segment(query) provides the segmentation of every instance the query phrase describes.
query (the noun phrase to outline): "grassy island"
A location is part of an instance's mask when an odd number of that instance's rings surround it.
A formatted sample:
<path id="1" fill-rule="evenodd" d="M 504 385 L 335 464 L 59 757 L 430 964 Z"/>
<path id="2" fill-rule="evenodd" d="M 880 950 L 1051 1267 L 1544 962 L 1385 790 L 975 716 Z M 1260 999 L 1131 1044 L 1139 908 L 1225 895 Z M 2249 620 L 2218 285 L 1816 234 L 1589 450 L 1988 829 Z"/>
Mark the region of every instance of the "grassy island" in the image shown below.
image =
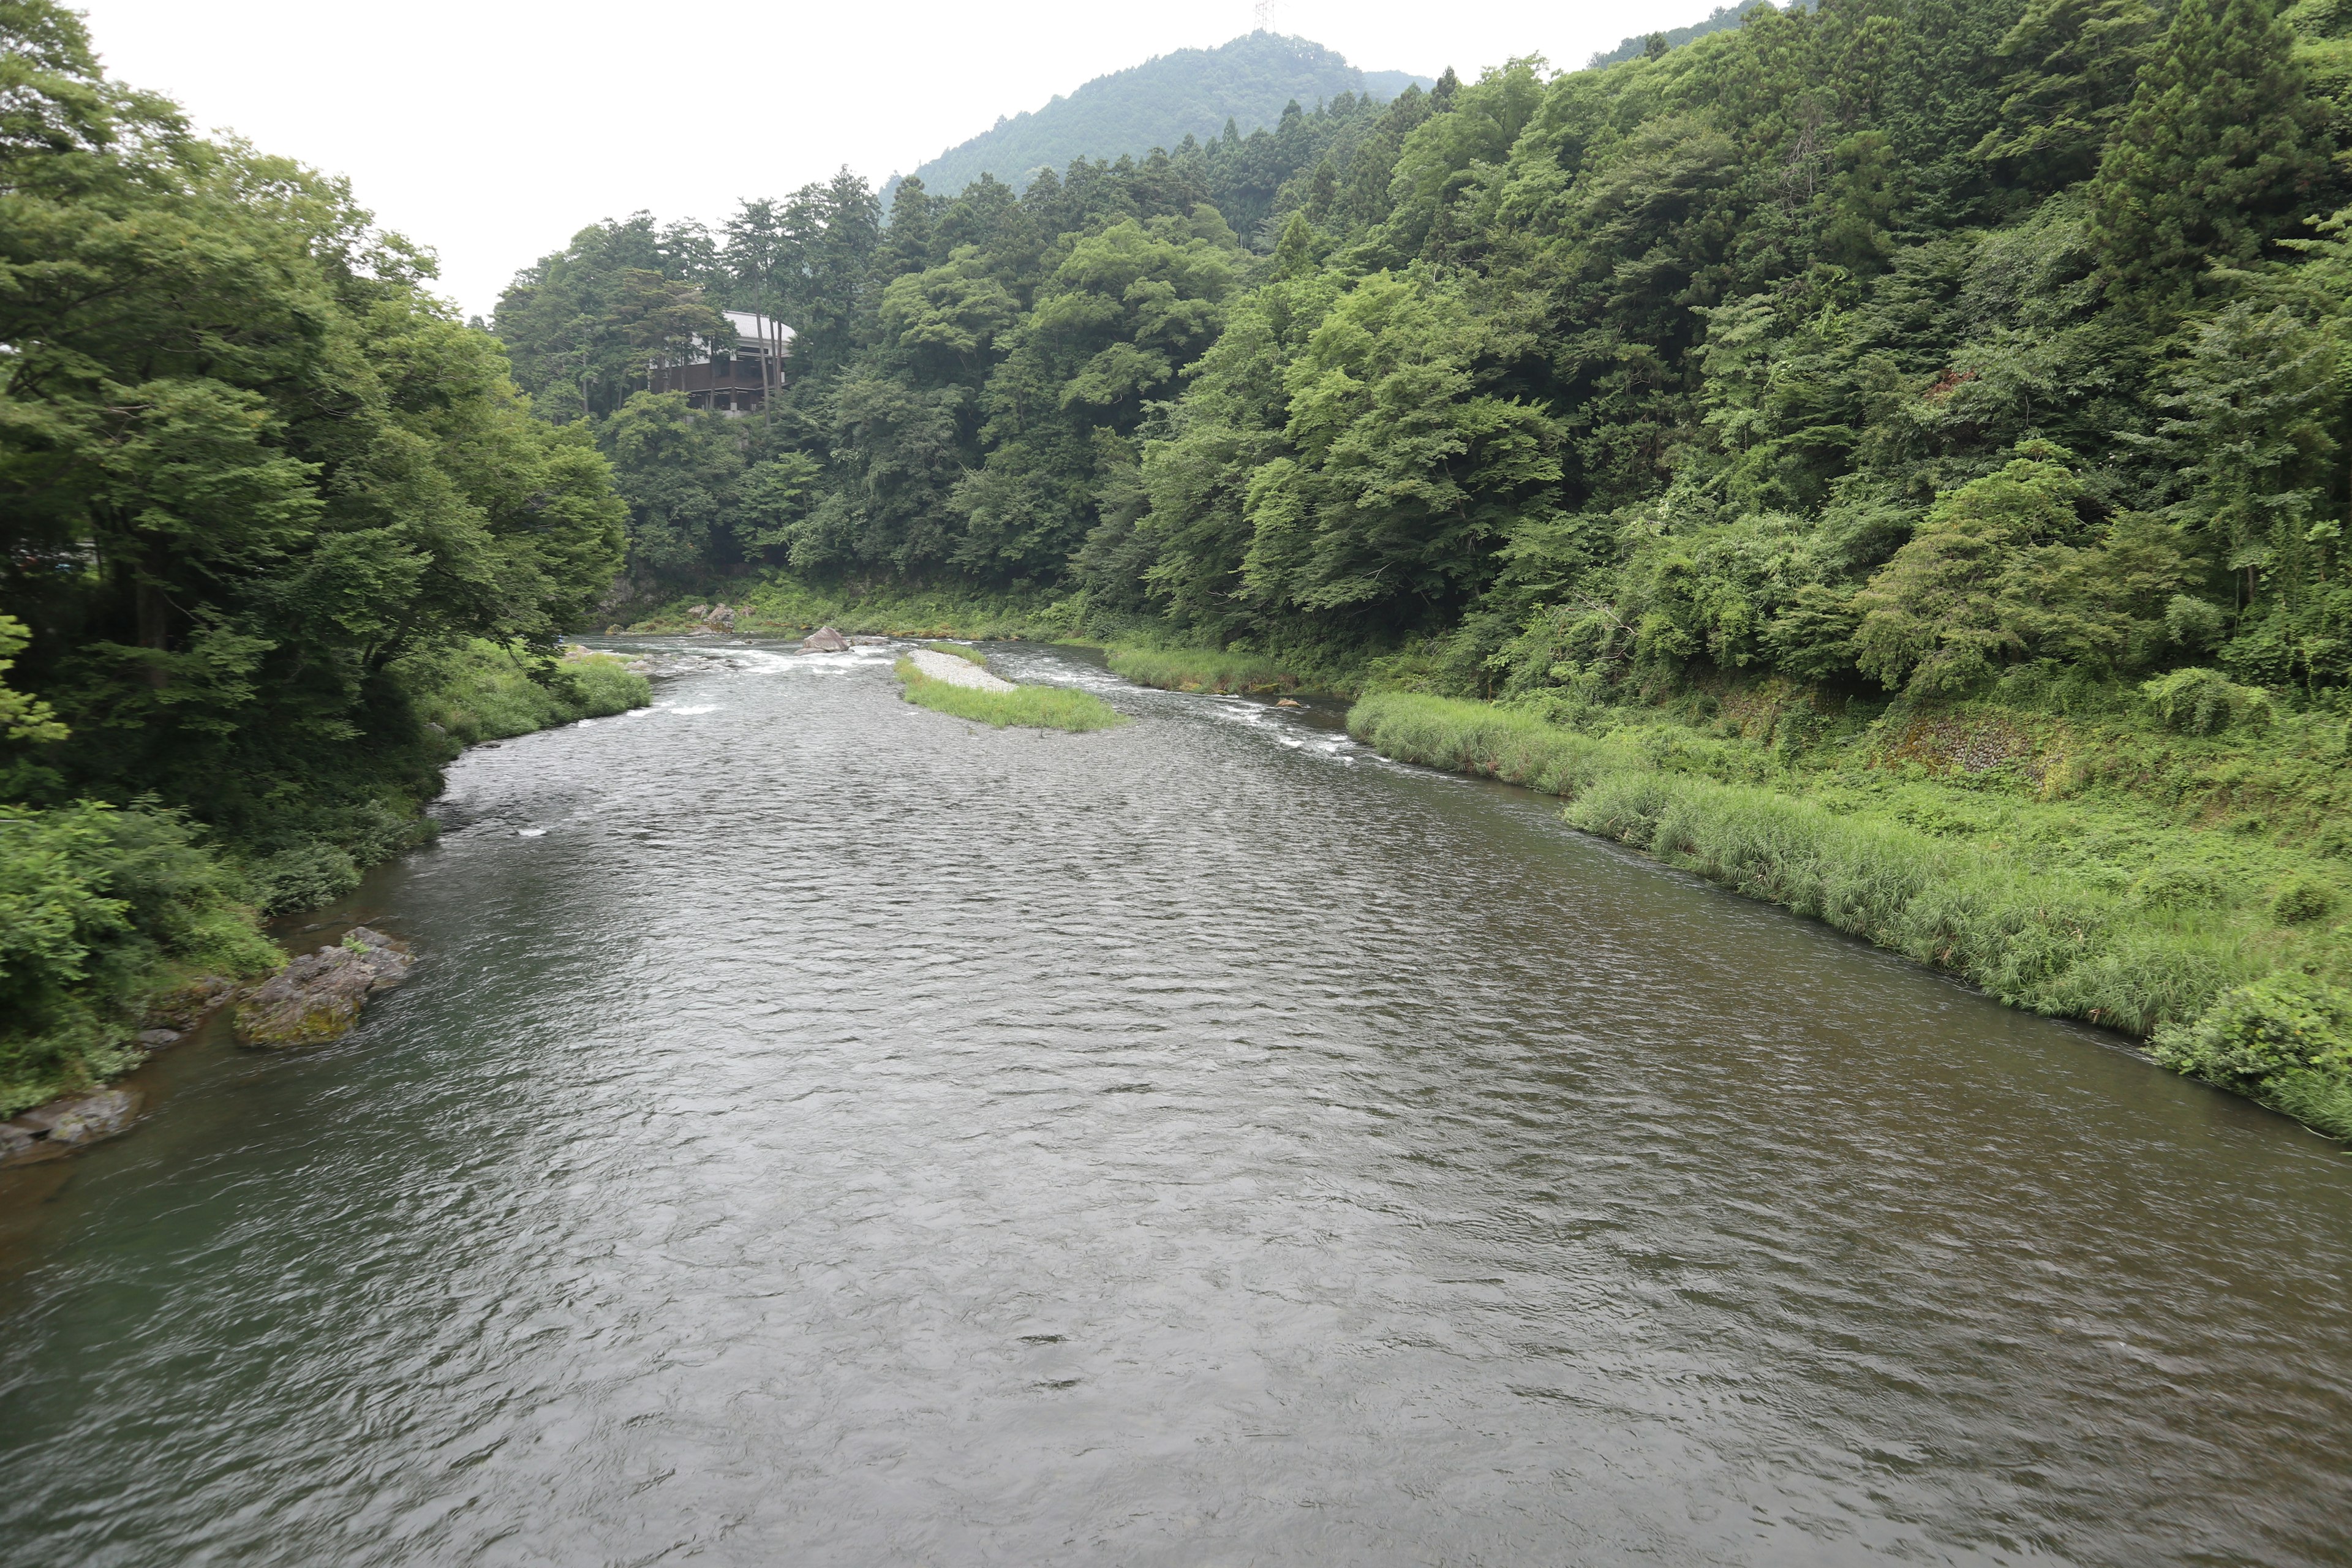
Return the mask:
<path id="1" fill-rule="evenodd" d="M 1069 688 L 1046 685 L 1013 685 L 1004 689 L 962 685 L 925 675 L 912 661 L 902 658 L 895 665 L 907 700 L 941 713 L 997 728 L 1021 727 L 1083 732 L 1114 727 L 1127 722 L 1127 717 L 1093 694 Z"/>

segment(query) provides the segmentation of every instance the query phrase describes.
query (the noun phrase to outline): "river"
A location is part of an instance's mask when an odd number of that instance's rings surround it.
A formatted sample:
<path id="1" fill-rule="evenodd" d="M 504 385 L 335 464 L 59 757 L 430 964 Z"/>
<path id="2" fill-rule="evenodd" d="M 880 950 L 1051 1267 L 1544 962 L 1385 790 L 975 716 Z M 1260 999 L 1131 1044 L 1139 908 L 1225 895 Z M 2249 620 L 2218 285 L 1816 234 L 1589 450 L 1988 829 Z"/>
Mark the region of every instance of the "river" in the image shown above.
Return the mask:
<path id="1" fill-rule="evenodd" d="M 1004 647 L 1000 669 L 1097 689 L 1139 721 L 1087 736 L 989 731 L 901 703 L 880 649 L 826 658 L 698 640 L 710 663 L 658 685 L 656 709 L 474 751 L 453 770 L 440 844 L 376 875 L 348 910 L 414 942 L 421 964 L 345 1041 L 305 1055 L 243 1056 L 213 1034 L 146 1068 L 157 1109 L 129 1138 L 0 1180 L 0 1562 L 49 1564 L 2152 1563 L 2342 1563 L 2352 1549 L 2352 1163 L 2290 1121 L 2154 1069 L 2108 1037 L 2010 1012 L 1956 984 L 1565 828 L 1541 797 L 1389 763 L 1347 742 L 1331 711 L 1131 689 L 1068 652 Z"/>

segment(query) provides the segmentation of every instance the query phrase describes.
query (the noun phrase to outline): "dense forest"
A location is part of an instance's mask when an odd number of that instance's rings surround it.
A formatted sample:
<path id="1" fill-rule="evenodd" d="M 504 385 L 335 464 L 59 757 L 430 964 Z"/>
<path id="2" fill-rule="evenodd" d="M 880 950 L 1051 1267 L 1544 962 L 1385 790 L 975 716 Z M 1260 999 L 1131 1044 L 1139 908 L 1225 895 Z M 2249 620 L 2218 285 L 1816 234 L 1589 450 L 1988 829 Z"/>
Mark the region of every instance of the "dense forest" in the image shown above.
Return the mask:
<path id="1" fill-rule="evenodd" d="M 1241 134 L 1276 122 L 1287 101 L 1314 105 L 1346 94 L 1387 100 L 1409 86 L 1430 84 L 1402 71 L 1360 71 L 1336 52 L 1307 40 L 1258 31 L 1210 49 L 1183 49 L 1092 80 L 1040 109 L 1001 118 L 995 126 L 918 167 L 911 174 L 935 195 L 952 196 L 986 174 L 1022 189 L 1038 168 L 1061 169 L 1079 157 L 1108 159 L 1176 146 L 1188 135 L 1200 142 L 1216 138 L 1230 121 Z M 884 187 L 886 202 L 894 192 L 896 181 Z"/>
<path id="2" fill-rule="evenodd" d="M 361 868 L 419 840 L 442 764 L 478 727 L 467 703 L 483 696 L 554 715 L 613 704 L 617 671 L 559 671 L 553 644 L 604 592 L 619 562 L 625 514 L 588 430 L 532 416 L 496 343 L 432 297 L 426 259 L 373 225 L 342 185 L 244 146 L 194 137 L 173 105 L 105 79 L 78 17 L 43 0 L 0 0 L 0 1114 L 123 1058 L 119 1045 L 157 992 L 194 974 L 249 973 L 278 962 L 252 912 L 301 908 L 351 889 Z"/>
<path id="3" fill-rule="evenodd" d="M 2321 701 L 2352 673 L 2352 591 L 2342 576 L 2344 174 L 2335 153 L 2347 45 L 2333 5 L 2188 0 L 2168 14 L 2126 0 L 1976 0 L 1768 11 L 1659 56 L 1553 77 L 1529 60 L 1377 106 L 1344 97 L 1270 131 L 1040 177 L 1023 194 L 991 179 L 944 203 L 908 182 L 887 213 L 856 176 L 742 209 L 719 237 L 638 219 L 593 228 L 520 278 L 496 322 L 541 412 L 593 420 L 631 502 L 633 567 L 646 590 L 758 563 L 811 577 L 1037 587 L 1222 647 L 1388 650 L 1435 637 L 1462 692 L 1669 684 L 1699 666 L 1913 694 L 1968 692 L 2026 666 L 2114 677 L 2195 664 Z M 790 395 L 760 422 L 693 421 L 675 401 L 630 391 L 648 356 L 672 351 L 720 304 L 774 311 L 796 329 Z"/>

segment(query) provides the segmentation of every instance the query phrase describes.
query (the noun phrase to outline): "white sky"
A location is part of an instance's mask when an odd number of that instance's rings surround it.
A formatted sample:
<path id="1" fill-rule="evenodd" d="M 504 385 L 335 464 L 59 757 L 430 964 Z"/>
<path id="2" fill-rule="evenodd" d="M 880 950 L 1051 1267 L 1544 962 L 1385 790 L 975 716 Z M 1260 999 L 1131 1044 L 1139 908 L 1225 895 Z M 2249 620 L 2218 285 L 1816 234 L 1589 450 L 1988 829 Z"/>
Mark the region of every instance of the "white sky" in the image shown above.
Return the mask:
<path id="1" fill-rule="evenodd" d="M 1128 5 L 1102 0 L 1021 0 L 987 5 L 940 0 L 764 0 L 668 5 L 591 0 L 81 0 L 98 48 L 114 77 L 179 100 L 200 128 L 235 130 L 263 148 L 346 176 L 381 222 L 438 251 L 444 289 L 468 311 L 487 312 L 511 274 L 593 221 L 646 207 L 662 217 L 721 218 L 740 197 L 782 195 L 845 163 L 878 182 L 1092 78 L 1183 47 L 1213 47 L 1257 25 L 1252 0 Z M 1685 25 L 1707 14 L 1717 0 L 1276 0 L 1272 26 L 1336 48 L 1359 68 L 1435 74 L 1450 63 L 1466 77 L 1517 54 L 1538 53 L 1566 68 L 1635 32 Z"/>

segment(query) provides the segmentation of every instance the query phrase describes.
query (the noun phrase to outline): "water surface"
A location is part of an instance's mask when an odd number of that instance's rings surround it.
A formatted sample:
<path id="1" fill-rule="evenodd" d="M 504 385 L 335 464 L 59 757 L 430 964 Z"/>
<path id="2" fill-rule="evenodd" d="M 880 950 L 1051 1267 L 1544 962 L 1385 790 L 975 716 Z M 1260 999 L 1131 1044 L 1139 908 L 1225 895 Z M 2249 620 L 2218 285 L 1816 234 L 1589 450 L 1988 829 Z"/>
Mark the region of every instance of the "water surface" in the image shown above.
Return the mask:
<path id="1" fill-rule="evenodd" d="M 159 1108 L 132 1137 L 0 1181 L 0 1558 L 31 1563 L 2321 1563 L 2345 1561 L 2352 1463 L 2352 1169 L 2293 1123 L 2155 1070 L 2103 1036 L 2010 1013 L 1954 984 L 1571 832 L 1538 797 L 1382 763 L 1312 712 L 1130 689 L 1066 654 L 1008 647 L 999 667 L 1098 688 L 1139 721 L 1090 736 L 992 731 L 898 702 L 882 651 L 818 658 L 727 644 L 718 663 L 660 685 L 656 709 L 473 752 L 453 773 L 445 839 L 374 880 L 354 910 L 416 943 L 417 976 L 333 1047 L 275 1058 L 201 1043 L 162 1058 Z"/>

